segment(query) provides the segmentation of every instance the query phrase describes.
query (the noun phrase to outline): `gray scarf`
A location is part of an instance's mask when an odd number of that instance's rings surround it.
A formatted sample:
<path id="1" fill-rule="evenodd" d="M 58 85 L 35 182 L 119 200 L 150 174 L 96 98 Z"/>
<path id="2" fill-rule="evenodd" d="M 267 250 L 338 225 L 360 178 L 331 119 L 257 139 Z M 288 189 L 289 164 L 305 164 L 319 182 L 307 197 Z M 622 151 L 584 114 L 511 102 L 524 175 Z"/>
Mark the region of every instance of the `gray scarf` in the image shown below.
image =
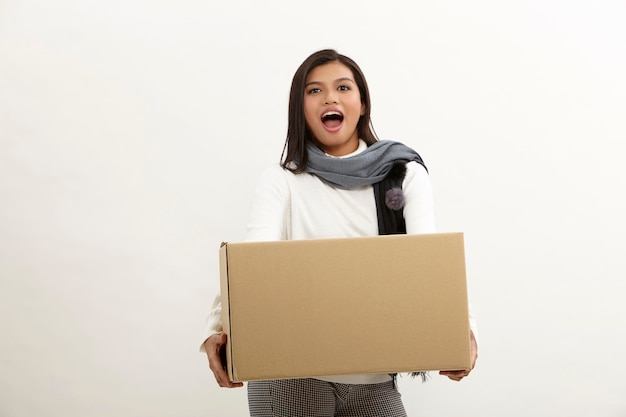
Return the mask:
<path id="1" fill-rule="evenodd" d="M 359 154 L 343 158 L 331 158 L 311 142 L 307 143 L 308 157 L 308 163 L 305 171 L 318 176 L 321 180 L 334 187 L 342 189 L 349 189 L 377 183 L 384 179 L 396 162 L 407 163 L 413 160 L 423 165 L 422 159 L 416 151 L 399 142 L 384 140 L 376 142 Z"/>

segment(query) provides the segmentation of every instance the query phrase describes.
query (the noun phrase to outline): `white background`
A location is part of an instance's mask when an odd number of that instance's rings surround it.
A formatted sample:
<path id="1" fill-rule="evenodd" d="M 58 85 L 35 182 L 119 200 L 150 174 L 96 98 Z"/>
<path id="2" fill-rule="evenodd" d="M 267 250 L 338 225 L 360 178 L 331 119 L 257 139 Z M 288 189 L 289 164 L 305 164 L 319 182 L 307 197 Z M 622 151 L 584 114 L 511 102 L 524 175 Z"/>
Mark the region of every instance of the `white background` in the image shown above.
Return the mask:
<path id="1" fill-rule="evenodd" d="M 403 377 L 399 386 L 410 416 L 540 417 L 626 417 L 625 203 L 626 175 L 623 152 L 626 135 L 626 6 L 622 0 L 503 0 L 398 2 L 348 1 L 339 2 L 152 0 L 0 0 L 0 417 L 52 416 L 221 417 L 248 415 L 245 390 L 219 390 L 198 350 L 210 299 L 218 288 L 217 250 L 220 242 L 242 240 L 251 192 L 260 169 L 279 160 L 286 131 L 287 99 L 292 75 L 302 60 L 317 49 L 333 47 L 357 60 L 371 87 L 374 127 L 381 138 L 402 141 L 418 150 L 427 163 L 434 189 L 439 230 L 465 232 L 470 295 L 480 328 L 480 359 L 472 377 L 458 384 L 435 375 L 425 384 Z M 373 329 L 372 343 L 386 343 L 383 329 Z"/>

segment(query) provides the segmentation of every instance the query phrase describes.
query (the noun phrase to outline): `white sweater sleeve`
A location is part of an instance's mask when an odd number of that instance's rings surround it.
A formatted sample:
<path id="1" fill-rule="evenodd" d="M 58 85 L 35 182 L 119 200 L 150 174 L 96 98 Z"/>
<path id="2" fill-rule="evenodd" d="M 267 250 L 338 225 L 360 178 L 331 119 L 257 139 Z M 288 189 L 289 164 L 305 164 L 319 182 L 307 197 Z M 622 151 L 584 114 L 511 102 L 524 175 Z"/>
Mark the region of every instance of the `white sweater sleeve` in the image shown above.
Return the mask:
<path id="1" fill-rule="evenodd" d="M 411 162 L 407 164 L 407 170 L 403 184 L 403 188 L 405 197 L 405 204 L 403 212 L 406 224 L 407 234 L 436 233 L 434 210 L 433 195 L 429 176 L 425 168 L 421 165 L 415 162 Z"/>
<path id="2" fill-rule="evenodd" d="M 255 189 L 250 210 L 249 219 L 247 228 L 246 241 L 265 241 L 286 240 L 288 231 L 287 227 L 290 214 L 289 209 L 289 194 L 288 187 L 283 169 L 278 165 L 267 168 L 261 175 Z M 213 334 L 222 332 L 221 307 L 221 296 L 219 292 L 215 297 L 207 319 L 204 334 L 200 348 L 200 352 L 205 352 L 204 341 Z"/>
<path id="3" fill-rule="evenodd" d="M 200 352 L 206 352 L 204 347 L 204 343 L 208 337 L 209 337 L 213 334 L 222 332 L 221 309 L 221 296 L 219 292 L 218 292 L 215 297 L 212 304 L 211 309 L 207 318 L 206 323 L 204 334 L 204 337 L 200 346 Z"/>
<path id="4" fill-rule="evenodd" d="M 263 172 L 258 183 L 253 196 L 247 228 L 246 239 L 247 242 L 286 240 L 288 237 L 288 226 L 290 223 L 290 206 L 289 189 L 286 177 L 287 173 L 278 165 L 270 167 Z"/>

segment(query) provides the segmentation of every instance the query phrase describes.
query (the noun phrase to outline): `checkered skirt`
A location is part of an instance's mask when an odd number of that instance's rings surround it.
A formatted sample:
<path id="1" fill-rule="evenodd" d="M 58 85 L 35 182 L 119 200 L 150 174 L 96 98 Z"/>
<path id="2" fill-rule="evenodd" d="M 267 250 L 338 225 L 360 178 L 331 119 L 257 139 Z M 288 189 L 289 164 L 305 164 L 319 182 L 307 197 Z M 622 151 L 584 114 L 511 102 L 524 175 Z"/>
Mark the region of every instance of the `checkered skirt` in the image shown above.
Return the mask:
<path id="1" fill-rule="evenodd" d="M 251 417 L 407 417 L 400 395 L 393 381 L 375 384 L 338 384 L 310 378 L 304 379 L 294 379 L 248 382 L 248 402 Z"/>

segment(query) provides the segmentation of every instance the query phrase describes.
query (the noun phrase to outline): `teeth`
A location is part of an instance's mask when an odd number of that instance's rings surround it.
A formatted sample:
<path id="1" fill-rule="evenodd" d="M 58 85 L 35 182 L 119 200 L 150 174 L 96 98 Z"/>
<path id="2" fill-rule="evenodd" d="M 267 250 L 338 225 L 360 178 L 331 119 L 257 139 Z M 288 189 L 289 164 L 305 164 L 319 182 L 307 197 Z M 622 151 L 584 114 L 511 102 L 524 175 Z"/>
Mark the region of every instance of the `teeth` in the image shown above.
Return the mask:
<path id="1" fill-rule="evenodd" d="M 324 113 L 322 116 L 322 117 L 335 116 L 333 115 L 340 116 L 342 115 L 338 112 L 334 111 L 330 111 L 331 112 Z"/>

